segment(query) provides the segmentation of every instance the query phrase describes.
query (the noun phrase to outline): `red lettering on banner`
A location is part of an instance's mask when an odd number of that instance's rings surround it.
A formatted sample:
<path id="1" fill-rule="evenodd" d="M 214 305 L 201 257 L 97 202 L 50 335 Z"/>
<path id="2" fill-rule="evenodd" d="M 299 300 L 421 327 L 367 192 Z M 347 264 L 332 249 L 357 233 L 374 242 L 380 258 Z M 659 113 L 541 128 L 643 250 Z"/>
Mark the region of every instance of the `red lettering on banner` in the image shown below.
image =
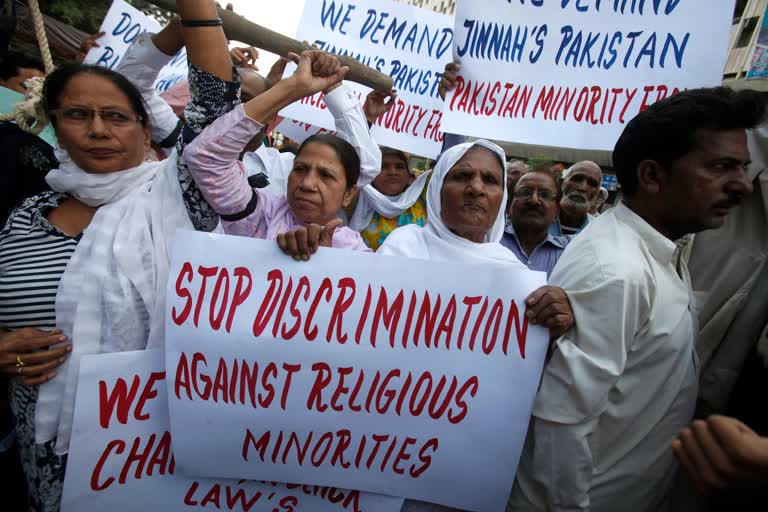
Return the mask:
<path id="1" fill-rule="evenodd" d="M 337 342 L 344 344 L 348 338 L 347 334 L 342 332 L 343 314 L 352 304 L 354 300 L 356 291 L 356 284 L 353 278 L 346 277 L 339 280 L 338 284 L 338 288 L 341 292 L 338 297 L 331 316 L 326 334 L 326 340 L 331 342 L 331 333 L 336 325 L 336 338 Z"/>
<path id="2" fill-rule="evenodd" d="M 304 301 L 308 300 L 310 293 L 310 285 L 309 280 L 306 276 L 302 276 L 299 280 L 290 305 L 290 313 L 296 320 L 293 327 L 286 331 L 286 326 L 284 323 L 281 333 L 282 338 L 286 340 L 290 340 L 299 332 L 301 324 L 301 314 L 297 307 L 298 298 L 302 296 L 302 292 L 304 289 L 303 299 Z"/>
<path id="3" fill-rule="evenodd" d="M 304 330 L 304 334 L 307 340 L 311 341 L 315 339 L 318 333 L 318 329 L 316 326 L 310 327 L 323 293 L 325 293 L 325 301 L 330 303 L 332 292 L 332 284 L 329 278 L 324 278 L 308 311 Z"/>
<path id="4" fill-rule="evenodd" d="M 389 333 L 390 346 L 394 347 L 394 339 L 396 334 L 397 326 L 401 314 L 404 299 L 402 289 L 397 295 L 391 305 L 389 305 L 386 290 L 381 287 L 378 301 L 374 313 L 371 329 L 371 336 L 370 340 L 371 346 L 375 347 L 377 335 L 379 328 L 379 322 L 383 317 L 383 322 Z"/>
<path id="5" fill-rule="evenodd" d="M 114 386 L 108 395 L 107 384 L 104 380 L 99 381 L 99 406 L 100 424 L 102 428 L 108 428 L 114 410 L 117 409 L 116 414 L 118 420 L 122 425 L 127 423 L 129 411 L 137 393 L 140 383 L 140 377 L 135 375 L 129 389 L 124 379 L 118 378 L 115 382 Z"/>
<path id="6" fill-rule="evenodd" d="M 136 419 L 142 421 L 150 419 L 150 414 L 143 414 L 143 408 L 147 401 L 156 398 L 158 395 L 158 391 L 153 387 L 156 382 L 165 380 L 165 371 L 160 372 L 152 372 L 146 384 L 143 389 L 136 407 L 134 415 Z"/>
<path id="7" fill-rule="evenodd" d="M 252 286 L 252 280 L 250 272 L 246 267 L 236 267 L 234 271 L 234 275 L 237 279 L 235 290 L 233 296 L 233 300 L 228 313 L 225 328 L 228 333 L 231 332 L 231 329 L 235 313 L 238 307 L 243 304 L 250 294 Z M 244 289 L 243 284 L 246 277 L 247 279 L 247 284 Z"/>
<path id="8" fill-rule="evenodd" d="M 307 403 L 307 408 L 311 410 L 314 409 L 320 412 L 324 412 L 328 407 L 326 404 L 322 403 L 322 390 L 330 384 L 332 376 L 330 368 L 328 364 L 319 362 L 312 365 L 312 370 L 316 372 L 316 376 L 311 390 L 308 396 Z"/>
<path id="9" fill-rule="evenodd" d="M 207 281 L 208 278 L 216 275 L 219 267 L 210 267 L 198 266 L 198 274 L 202 276 L 202 281 L 198 295 L 193 318 L 193 322 L 196 328 L 199 326 L 199 316 L 205 296 Z"/>
<path id="10" fill-rule="evenodd" d="M 186 275 L 187 276 L 186 280 L 191 283 L 194 273 L 191 265 L 189 262 L 185 262 L 177 278 L 175 289 L 178 296 L 186 299 L 185 305 L 181 313 L 177 313 L 175 305 L 172 310 L 172 320 L 178 325 L 182 325 L 188 317 L 193 305 L 192 295 L 187 288 L 182 286 L 183 281 Z"/>
<path id="11" fill-rule="evenodd" d="M 229 274 L 226 268 L 222 268 L 217 278 L 211 300 L 209 314 L 209 322 L 214 330 L 218 330 L 223 322 L 227 307 L 227 303 L 229 298 Z M 218 313 L 214 314 L 218 298 L 221 292 L 222 286 L 224 287 L 223 295 Z"/>
<path id="12" fill-rule="evenodd" d="M 418 346 L 420 337 L 422 333 L 422 327 L 424 327 L 425 346 L 430 347 L 432 339 L 432 334 L 434 329 L 441 303 L 441 298 L 438 293 L 434 309 L 430 309 L 431 302 L 429 292 L 425 291 L 424 296 L 418 316 L 413 337 L 413 342 L 414 346 Z"/>
<path id="13" fill-rule="evenodd" d="M 118 455 L 122 454 L 126 445 L 124 441 L 118 439 L 109 442 L 106 448 L 100 457 L 92 473 L 90 484 L 93 491 L 101 491 L 107 489 L 115 480 L 113 476 L 108 477 L 103 483 L 99 483 L 100 474 L 110 454 L 113 450 Z"/>
<path id="14" fill-rule="evenodd" d="M 282 283 L 283 279 L 281 270 L 276 269 L 271 271 L 267 274 L 267 278 L 270 282 L 268 290 L 255 317 L 253 325 L 253 333 L 256 337 L 260 336 L 266 327 L 276 306 L 282 291 Z"/>
<path id="15" fill-rule="evenodd" d="M 503 355 L 508 355 L 508 343 L 512 324 L 514 321 L 520 356 L 525 360 L 525 353 L 528 324 L 528 319 L 524 312 L 528 310 L 523 311 L 522 322 L 520 318 L 521 316 L 516 303 L 513 299 L 509 310 L 507 319 L 504 338 L 502 348 Z"/>

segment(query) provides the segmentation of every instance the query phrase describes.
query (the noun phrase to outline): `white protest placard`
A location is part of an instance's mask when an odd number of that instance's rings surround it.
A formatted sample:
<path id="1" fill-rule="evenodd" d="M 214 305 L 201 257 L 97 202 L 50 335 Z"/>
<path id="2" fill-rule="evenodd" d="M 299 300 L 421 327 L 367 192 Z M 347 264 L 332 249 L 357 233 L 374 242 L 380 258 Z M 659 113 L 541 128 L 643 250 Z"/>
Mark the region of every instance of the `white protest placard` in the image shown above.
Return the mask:
<path id="1" fill-rule="evenodd" d="M 306 123 L 287 118 L 284 118 L 275 129 L 298 144 L 303 143 L 307 138 L 313 135 L 323 133 L 336 133 L 307 123 Z"/>
<path id="2" fill-rule="evenodd" d="M 162 351 L 139 351 L 86 356 L 81 361 L 73 431 L 68 459 L 62 502 L 62 512 L 147 511 L 179 512 L 191 510 L 229 510 L 247 512 L 399 512 L 402 503 L 401 499 L 337 489 L 302 485 L 236 480 L 211 480 L 187 477 L 179 474 L 171 448 L 168 416 L 164 358 Z M 221 438 L 217 434 L 204 441 L 215 446 Z"/>
<path id="3" fill-rule="evenodd" d="M 296 38 L 317 45 L 320 49 L 339 55 L 347 55 L 393 78 L 398 97 L 397 101 L 387 114 L 379 118 L 372 129 L 372 134 L 377 143 L 434 159 L 441 150 L 442 142 L 441 118 L 442 104 L 437 88 L 446 63 L 451 60 L 451 44 L 453 37 L 453 19 L 449 16 L 390 0 L 319 0 L 306 2 Z M 330 130 L 335 130 L 333 118 L 325 109 L 320 93 L 284 108 L 280 115 Z M 346 82 L 359 96 L 363 103 L 370 89 L 351 82 Z M 289 75 L 295 67 L 286 70 Z"/>
<path id="4" fill-rule="evenodd" d="M 134 39 L 144 32 L 158 33 L 162 27 L 155 19 L 143 13 L 123 0 L 114 0 L 100 27 L 100 32 L 105 32 L 103 36 L 96 41 L 100 46 L 90 49 L 83 63 L 99 65 L 111 69 L 115 69 Z M 155 87 L 159 92 L 163 92 L 176 82 L 186 77 L 188 73 L 186 50 L 182 49 L 161 71 L 155 83 Z"/>
<path id="5" fill-rule="evenodd" d="M 637 1 L 575 0 L 489 0 L 481 2 L 458 0 L 455 21 L 454 55 L 462 65 L 457 88 L 446 97 L 442 129 L 446 132 L 532 144 L 587 149 L 612 150 L 625 125 L 638 113 L 655 102 L 684 89 L 717 85 L 721 83 L 734 4 L 732 0 L 643 0 Z"/>
<path id="6" fill-rule="evenodd" d="M 450 264 L 383 256 L 338 249 L 320 249 L 309 263 L 295 261 L 281 253 L 274 241 L 181 231 L 177 234 L 168 287 L 166 318 L 166 357 L 169 379 L 169 407 L 177 463 L 186 474 L 234 478 L 269 479 L 350 488 L 428 501 L 462 509 L 486 512 L 504 510 L 524 439 L 549 340 L 545 329 L 527 323 L 524 298 L 545 282 L 545 274 L 499 266 Z M 220 440 L 214 445 L 204 442 L 214 436 Z"/>

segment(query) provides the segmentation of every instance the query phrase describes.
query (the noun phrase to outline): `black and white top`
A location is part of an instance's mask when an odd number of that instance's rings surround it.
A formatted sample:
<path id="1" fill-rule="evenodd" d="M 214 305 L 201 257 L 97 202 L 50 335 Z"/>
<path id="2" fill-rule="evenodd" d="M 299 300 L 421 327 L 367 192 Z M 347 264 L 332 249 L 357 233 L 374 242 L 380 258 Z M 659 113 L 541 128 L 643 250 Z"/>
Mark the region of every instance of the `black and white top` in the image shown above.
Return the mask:
<path id="1" fill-rule="evenodd" d="M 0 233 L 0 305 L 0 326 L 9 329 L 28 327 L 52 330 L 55 326 L 55 299 L 59 281 L 71 256 L 74 252 L 80 237 L 70 237 L 49 223 L 46 218 L 49 211 L 59 206 L 68 195 L 54 192 L 45 192 L 26 200 L 13 213 Z"/>

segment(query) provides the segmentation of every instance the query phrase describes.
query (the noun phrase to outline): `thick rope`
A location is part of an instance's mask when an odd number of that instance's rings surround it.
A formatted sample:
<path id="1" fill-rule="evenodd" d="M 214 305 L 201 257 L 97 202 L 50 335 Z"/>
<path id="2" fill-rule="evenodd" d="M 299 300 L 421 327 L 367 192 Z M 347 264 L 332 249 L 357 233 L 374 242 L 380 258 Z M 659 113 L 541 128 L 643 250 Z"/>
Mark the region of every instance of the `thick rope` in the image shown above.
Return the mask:
<path id="1" fill-rule="evenodd" d="M 54 69 L 52 57 L 49 47 L 42 14 L 40 10 L 38 0 L 29 0 L 29 6 L 35 30 L 36 36 L 45 68 L 46 75 L 51 73 Z"/>
<path id="2" fill-rule="evenodd" d="M 25 81 L 26 90 L 25 95 L 25 100 L 15 105 L 13 113 L 7 114 L 0 114 L 0 121 L 14 121 L 24 131 L 35 135 L 40 133 L 48 123 L 48 118 L 42 107 L 42 93 L 44 78 L 34 77 Z M 29 0 L 29 6 L 35 28 L 36 35 L 46 73 L 50 74 L 54 68 L 44 25 L 44 21 L 39 6 L 38 0 Z"/>

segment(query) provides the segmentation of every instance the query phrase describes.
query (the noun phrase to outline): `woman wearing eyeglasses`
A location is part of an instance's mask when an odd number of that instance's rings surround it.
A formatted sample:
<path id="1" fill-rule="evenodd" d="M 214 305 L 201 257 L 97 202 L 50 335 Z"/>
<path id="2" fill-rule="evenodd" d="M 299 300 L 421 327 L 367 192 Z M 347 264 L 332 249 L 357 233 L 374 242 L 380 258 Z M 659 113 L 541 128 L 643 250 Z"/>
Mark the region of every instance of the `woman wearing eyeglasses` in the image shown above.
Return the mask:
<path id="1" fill-rule="evenodd" d="M 207 205 L 187 173 L 181 151 L 204 127 L 239 104 L 239 83 L 228 60 L 213 62 L 207 51 L 213 38 L 225 38 L 220 28 L 170 26 L 152 39 L 167 60 L 185 43 L 190 61 L 189 81 L 193 92 L 183 129 L 169 158 L 161 162 L 149 157 L 151 138 L 168 139 L 170 134 L 152 130 L 140 91 L 126 77 L 104 68 L 81 65 L 63 67 L 50 74 L 45 81 L 43 102 L 61 146 L 56 151 L 60 166 L 46 176 L 53 191 L 31 197 L 13 211 L 0 233 L 0 373 L 13 379 L 11 405 L 15 418 L 15 430 L 30 496 L 30 505 L 39 512 L 59 510 L 79 359 L 84 354 L 141 349 L 163 343 L 162 308 L 168 261 L 174 234 L 177 228 L 211 229 L 219 219 Z M 214 2 L 179 0 L 177 8 L 184 20 L 218 19 Z"/>

